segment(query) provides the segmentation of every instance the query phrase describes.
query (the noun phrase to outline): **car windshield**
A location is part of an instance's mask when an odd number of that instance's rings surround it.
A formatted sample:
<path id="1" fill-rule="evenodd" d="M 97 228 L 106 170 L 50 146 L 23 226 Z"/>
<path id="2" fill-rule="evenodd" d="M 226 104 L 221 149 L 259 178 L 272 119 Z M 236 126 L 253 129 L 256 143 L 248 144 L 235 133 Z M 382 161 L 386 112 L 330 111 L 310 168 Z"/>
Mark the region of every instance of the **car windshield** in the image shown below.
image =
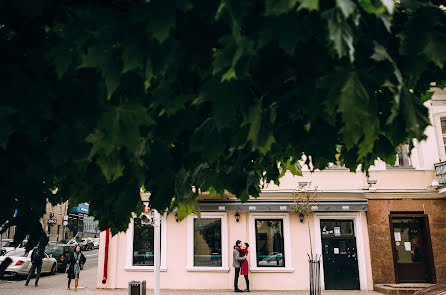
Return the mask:
<path id="1" fill-rule="evenodd" d="M 27 254 L 25 250 L 26 249 L 15 249 L 17 250 L 13 250 L 8 252 L 3 256 L 9 256 L 26 257 L 27 255 Z"/>
<path id="2" fill-rule="evenodd" d="M 13 246 L 11 241 L 7 241 L 2 245 L 5 247 L 13 247 Z"/>
<path id="3" fill-rule="evenodd" d="M 54 246 L 50 245 L 45 247 L 45 251 L 47 254 L 51 254 L 55 255 L 53 254 L 59 255 L 63 254 L 63 247 L 59 246 Z"/>

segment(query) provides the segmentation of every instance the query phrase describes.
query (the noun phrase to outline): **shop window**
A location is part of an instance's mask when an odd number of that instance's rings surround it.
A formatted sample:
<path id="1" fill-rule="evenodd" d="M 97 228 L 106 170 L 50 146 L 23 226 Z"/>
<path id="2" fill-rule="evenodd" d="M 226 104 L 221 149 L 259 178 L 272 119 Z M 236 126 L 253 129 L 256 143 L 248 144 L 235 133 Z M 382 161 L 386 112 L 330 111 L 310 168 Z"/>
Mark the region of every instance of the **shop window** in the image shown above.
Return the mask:
<path id="1" fill-rule="evenodd" d="M 201 219 L 194 219 L 194 266 L 222 267 L 222 254 L 221 247 L 222 249 L 221 236 L 221 218 L 203 218 Z"/>
<path id="2" fill-rule="evenodd" d="M 134 218 L 134 226 L 133 249 L 133 259 L 132 266 L 154 266 L 154 227 L 150 224 L 146 224 L 140 220 L 142 218 Z"/>
<path id="3" fill-rule="evenodd" d="M 126 270 L 132 271 L 145 270 L 150 271 L 154 269 L 154 228 L 147 217 L 151 215 L 147 215 L 142 218 L 133 218 L 128 231 L 127 232 L 127 242 L 126 265 Z M 166 222 L 167 215 L 161 217 L 160 232 L 161 263 L 161 270 L 166 271 L 166 234 L 167 220 Z"/>
<path id="4" fill-rule="evenodd" d="M 283 230 L 283 219 L 255 219 L 256 229 L 256 257 L 258 267 L 285 267 L 284 239 Z"/>
<path id="5" fill-rule="evenodd" d="M 188 232 L 187 267 L 188 271 L 225 271 L 229 270 L 228 264 L 227 221 L 226 213 L 210 213 L 202 212 L 200 218 L 194 215 L 188 216 Z"/>
<path id="6" fill-rule="evenodd" d="M 445 151 L 446 153 L 446 118 L 442 118 L 440 119 L 441 121 L 441 127 L 443 143 L 443 147 L 442 147 Z"/>
<path id="7" fill-rule="evenodd" d="M 250 239 L 249 263 L 251 272 L 293 272 L 292 261 L 290 222 L 290 218 L 289 213 L 250 213 L 249 216 Z"/>

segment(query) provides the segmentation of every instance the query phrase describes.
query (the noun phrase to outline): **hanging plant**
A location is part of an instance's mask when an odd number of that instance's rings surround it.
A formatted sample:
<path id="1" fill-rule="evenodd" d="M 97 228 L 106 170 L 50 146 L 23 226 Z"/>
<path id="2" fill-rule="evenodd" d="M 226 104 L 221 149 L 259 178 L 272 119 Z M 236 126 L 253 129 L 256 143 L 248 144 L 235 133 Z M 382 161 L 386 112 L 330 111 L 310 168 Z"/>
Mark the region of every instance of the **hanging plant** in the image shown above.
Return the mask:
<path id="1" fill-rule="evenodd" d="M 316 186 L 313 192 L 309 192 L 304 186 L 300 186 L 300 189 L 293 192 L 293 196 L 294 204 L 290 205 L 292 210 L 299 214 L 300 221 L 303 222 L 305 216 L 307 216 L 313 213 L 313 207 L 318 205 L 317 198 L 317 188 Z M 310 228 L 309 220 L 307 220 L 310 245 L 310 255 L 308 253 L 309 261 L 319 261 L 318 255 L 313 256 L 312 247 L 312 242 Z"/>
<path id="2" fill-rule="evenodd" d="M 312 213 L 313 213 L 313 207 L 318 205 L 317 198 L 317 188 L 316 186 L 314 192 L 309 192 L 308 190 L 304 189 L 296 190 L 293 192 L 293 196 L 294 204 L 291 205 L 291 209 L 297 213 L 301 216 L 307 216 Z M 302 219 L 301 223 L 304 220 Z"/>

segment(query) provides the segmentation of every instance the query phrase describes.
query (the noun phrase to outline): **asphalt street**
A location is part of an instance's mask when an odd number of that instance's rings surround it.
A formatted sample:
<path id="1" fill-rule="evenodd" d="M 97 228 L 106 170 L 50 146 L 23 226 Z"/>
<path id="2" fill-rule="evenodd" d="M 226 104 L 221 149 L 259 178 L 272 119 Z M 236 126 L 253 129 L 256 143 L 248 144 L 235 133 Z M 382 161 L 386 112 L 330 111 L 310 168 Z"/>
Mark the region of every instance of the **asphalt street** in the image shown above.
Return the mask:
<path id="1" fill-rule="evenodd" d="M 79 283 L 86 280 L 88 281 L 83 283 L 88 283 L 93 286 L 96 282 L 96 275 L 98 259 L 98 250 L 93 250 L 91 251 L 84 251 L 83 253 L 87 260 L 87 261 L 81 274 L 82 278 Z M 55 287 L 61 284 L 62 280 L 64 282 L 63 286 L 67 287 L 66 286 L 66 273 L 61 273 L 57 272 L 56 275 L 50 275 L 44 274 L 40 276 L 39 283 L 43 288 L 46 285 Z M 0 286 L 6 284 L 13 286 L 23 286 L 26 280 L 26 277 L 18 277 L 9 275 L 5 275 L 0 281 Z M 34 288 L 34 279 L 31 279 L 29 288 Z M 0 289 L 0 294 L 2 294 L 1 287 Z M 74 287 L 74 282 L 72 284 Z"/>

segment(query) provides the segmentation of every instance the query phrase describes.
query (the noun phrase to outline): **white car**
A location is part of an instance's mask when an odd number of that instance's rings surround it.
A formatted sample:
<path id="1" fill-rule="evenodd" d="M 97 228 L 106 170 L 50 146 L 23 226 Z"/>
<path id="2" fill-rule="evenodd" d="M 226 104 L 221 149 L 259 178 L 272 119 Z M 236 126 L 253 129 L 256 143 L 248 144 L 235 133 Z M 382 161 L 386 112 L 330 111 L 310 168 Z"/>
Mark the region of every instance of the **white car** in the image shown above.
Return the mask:
<path id="1" fill-rule="evenodd" d="M 9 239 L 5 241 L 3 241 L 3 243 L 0 255 L 3 255 L 8 252 L 17 248 L 23 248 L 26 246 L 27 240 L 23 240 L 17 247 L 13 247 L 12 244 L 13 244 L 13 240 Z"/>
<path id="2" fill-rule="evenodd" d="M 285 266 L 284 263 L 283 255 L 280 253 L 276 253 L 278 254 L 274 254 L 271 256 L 269 256 L 259 261 L 259 265 L 262 266 Z"/>
<path id="3" fill-rule="evenodd" d="M 10 245 L 12 242 L 13 241 L 9 239 L 7 240 L 3 240 L 2 242 L 2 246 L 0 250 L 0 255 L 3 255 L 8 252 L 15 249 L 15 248 L 10 246 Z"/>
<path id="4" fill-rule="evenodd" d="M 94 249 L 98 249 L 99 248 L 100 238 L 92 238 L 92 241 L 94 245 Z"/>
<path id="5" fill-rule="evenodd" d="M 76 240 L 72 239 L 70 240 L 66 243 L 67 245 L 76 246 L 78 245 L 78 242 Z"/>
<path id="6" fill-rule="evenodd" d="M 26 252 L 25 248 L 16 248 L 16 249 L 8 252 L 4 255 L 0 257 L 0 263 L 4 261 L 8 257 L 12 259 L 12 263 L 8 267 L 5 272 L 5 274 L 19 275 L 24 276 L 28 275 L 31 265 L 31 255 L 32 251 Z M 54 257 L 48 256 L 45 252 L 45 256 L 42 261 L 42 265 L 41 274 L 46 273 L 55 274 L 57 269 L 57 261 Z"/>

